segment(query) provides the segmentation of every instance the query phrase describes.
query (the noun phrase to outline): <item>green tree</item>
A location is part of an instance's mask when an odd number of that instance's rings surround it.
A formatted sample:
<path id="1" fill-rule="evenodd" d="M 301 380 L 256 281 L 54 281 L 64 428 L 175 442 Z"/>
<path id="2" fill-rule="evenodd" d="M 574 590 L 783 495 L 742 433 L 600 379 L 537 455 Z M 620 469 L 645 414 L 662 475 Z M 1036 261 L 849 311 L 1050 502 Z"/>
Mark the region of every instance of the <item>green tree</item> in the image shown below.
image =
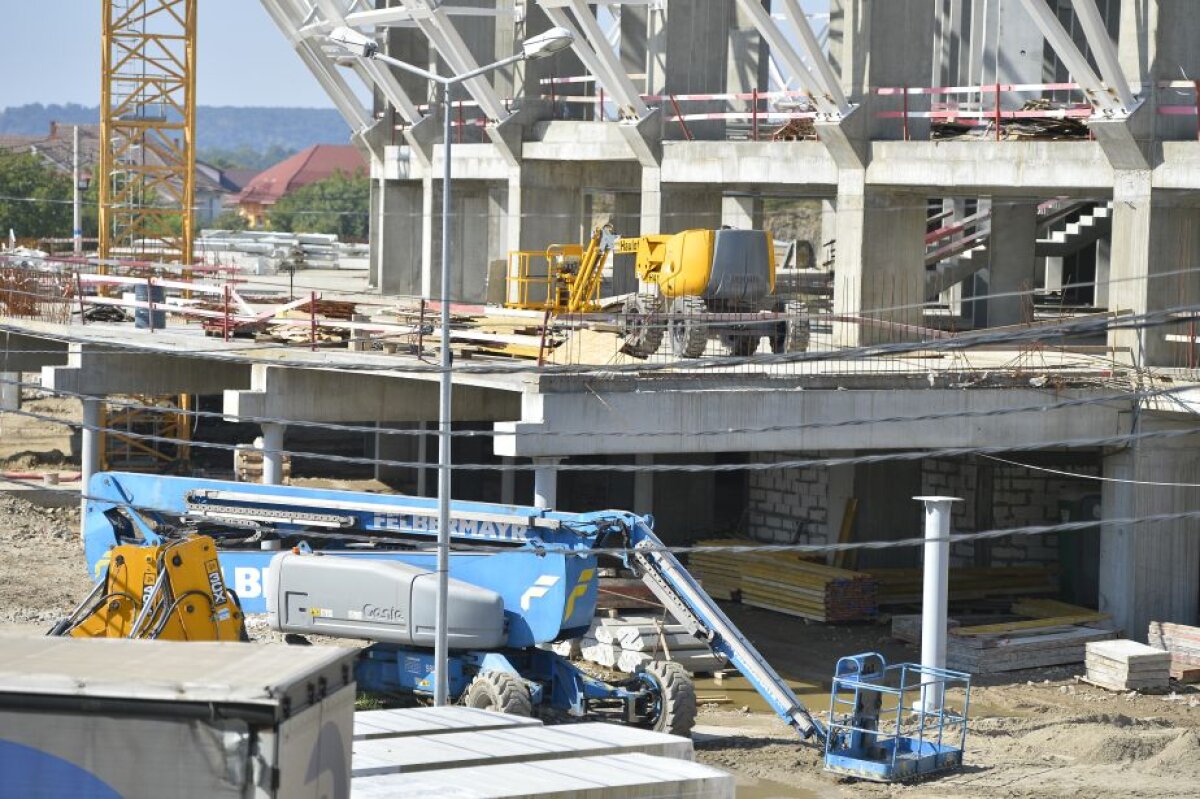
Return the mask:
<path id="1" fill-rule="evenodd" d="M 358 174 L 351 176 L 340 172 L 332 176 L 299 189 L 280 199 L 270 210 L 270 228 L 284 232 L 337 234 L 340 239 L 348 241 L 365 241 L 369 235 L 370 179 L 364 175 Z"/>
<path id="2" fill-rule="evenodd" d="M 26 239 L 48 237 L 70 237 L 72 228 L 72 183 L 70 177 L 59 173 L 35 155 L 23 153 L 0 152 L 0 235 L 5 236 L 11 228 L 20 237 Z"/>
<path id="3" fill-rule="evenodd" d="M 247 220 L 235 210 L 226 210 L 203 227 L 207 229 L 237 231 L 245 231 L 248 227 Z"/>

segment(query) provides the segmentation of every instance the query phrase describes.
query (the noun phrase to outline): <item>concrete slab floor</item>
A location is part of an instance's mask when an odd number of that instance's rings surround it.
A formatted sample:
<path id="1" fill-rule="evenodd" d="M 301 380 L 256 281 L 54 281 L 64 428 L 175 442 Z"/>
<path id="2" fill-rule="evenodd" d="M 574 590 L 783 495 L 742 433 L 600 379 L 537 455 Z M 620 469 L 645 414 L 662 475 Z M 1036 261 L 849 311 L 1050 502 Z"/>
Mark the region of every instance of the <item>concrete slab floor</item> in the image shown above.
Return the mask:
<path id="1" fill-rule="evenodd" d="M 735 796 L 734 778 L 727 772 L 690 762 L 636 753 L 538 762 L 505 764 L 426 772 L 414 775 L 400 774 L 354 778 L 350 792 L 354 799 L 380 799 L 398 796 L 451 797 L 458 799 L 649 799 L 730 799 Z"/>
<path id="2" fill-rule="evenodd" d="M 691 760 L 693 756 L 692 742 L 687 739 L 632 727 L 598 723 L 584 723 L 551 727 L 530 726 L 390 739 L 355 741 L 353 748 L 353 773 L 356 777 L 392 773 L 408 773 L 435 770 L 449 766 L 461 767 L 508 763 L 568 759 L 580 757 L 638 752 L 682 760 Z"/>

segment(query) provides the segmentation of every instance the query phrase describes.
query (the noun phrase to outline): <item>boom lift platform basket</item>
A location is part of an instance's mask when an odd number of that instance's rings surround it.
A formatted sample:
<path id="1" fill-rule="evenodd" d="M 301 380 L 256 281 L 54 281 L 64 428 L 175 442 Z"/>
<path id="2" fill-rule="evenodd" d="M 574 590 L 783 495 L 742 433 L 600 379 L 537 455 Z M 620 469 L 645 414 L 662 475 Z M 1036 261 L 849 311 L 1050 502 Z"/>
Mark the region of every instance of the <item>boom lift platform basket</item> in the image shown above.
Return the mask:
<path id="1" fill-rule="evenodd" d="M 902 781 L 962 766 L 970 692 L 970 674 L 906 663 L 889 666 L 881 654 L 869 653 L 840 658 L 833 681 L 826 741 L 825 770 L 860 779 L 882 782 Z M 945 706 L 946 691 L 955 687 L 963 690 L 961 713 Z"/>

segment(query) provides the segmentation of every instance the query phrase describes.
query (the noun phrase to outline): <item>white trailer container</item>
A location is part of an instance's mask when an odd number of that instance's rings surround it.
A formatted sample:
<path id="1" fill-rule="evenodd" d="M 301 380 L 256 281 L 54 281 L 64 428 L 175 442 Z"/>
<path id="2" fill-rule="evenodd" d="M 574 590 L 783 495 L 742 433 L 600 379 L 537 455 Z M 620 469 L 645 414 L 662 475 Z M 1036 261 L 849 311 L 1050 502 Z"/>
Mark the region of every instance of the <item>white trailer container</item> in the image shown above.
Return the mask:
<path id="1" fill-rule="evenodd" d="M 340 798 L 349 797 L 355 690 L 352 665 L 357 650 L 333 647 L 55 638 L 0 637 L 0 797 L 85 796 L 94 799 L 149 797 Z"/>

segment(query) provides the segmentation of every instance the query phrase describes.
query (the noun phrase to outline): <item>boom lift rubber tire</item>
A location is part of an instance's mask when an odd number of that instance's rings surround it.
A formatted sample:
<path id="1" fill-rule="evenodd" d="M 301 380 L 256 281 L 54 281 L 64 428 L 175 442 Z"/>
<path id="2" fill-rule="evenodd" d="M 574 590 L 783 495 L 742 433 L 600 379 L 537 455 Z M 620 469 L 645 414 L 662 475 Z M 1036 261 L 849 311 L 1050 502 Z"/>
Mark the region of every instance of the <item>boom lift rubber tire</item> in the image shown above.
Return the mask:
<path id="1" fill-rule="evenodd" d="M 508 672 L 498 671 L 479 672 L 465 692 L 464 703 L 469 707 L 496 711 L 518 716 L 528 717 L 532 716 L 532 702 L 529 688 L 518 676 Z"/>
<path id="2" fill-rule="evenodd" d="M 692 296 L 686 296 L 675 299 L 672 305 L 669 324 L 672 352 L 678 358 L 699 358 L 705 351 L 708 340 L 708 332 L 703 318 L 707 309 L 703 298 Z"/>
<path id="3" fill-rule="evenodd" d="M 664 335 L 664 330 L 662 320 L 651 318 L 658 313 L 661 307 L 659 297 L 652 295 L 636 295 L 626 299 L 622 309 L 622 334 L 624 341 L 620 351 L 635 358 L 646 359 L 655 354 L 661 346 Z"/>
<path id="4" fill-rule="evenodd" d="M 678 663 L 671 661 L 653 661 L 645 665 L 644 676 L 652 682 L 658 693 L 657 713 L 653 714 L 647 726 L 655 731 L 689 738 L 696 719 L 697 705 L 694 683 L 688 672 Z"/>
<path id="5" fill-rule="evenodd" d="M 806 352 L 809 346 L 811 334 L 811 324 L 808 317 L 807 306 L 802 301 L 790 300 L 785 303 L 784 310 L 786 321 L 780 323 L 775 333 L 771 338 L 771 344 L 772 352 L 777 354 Z"/>

